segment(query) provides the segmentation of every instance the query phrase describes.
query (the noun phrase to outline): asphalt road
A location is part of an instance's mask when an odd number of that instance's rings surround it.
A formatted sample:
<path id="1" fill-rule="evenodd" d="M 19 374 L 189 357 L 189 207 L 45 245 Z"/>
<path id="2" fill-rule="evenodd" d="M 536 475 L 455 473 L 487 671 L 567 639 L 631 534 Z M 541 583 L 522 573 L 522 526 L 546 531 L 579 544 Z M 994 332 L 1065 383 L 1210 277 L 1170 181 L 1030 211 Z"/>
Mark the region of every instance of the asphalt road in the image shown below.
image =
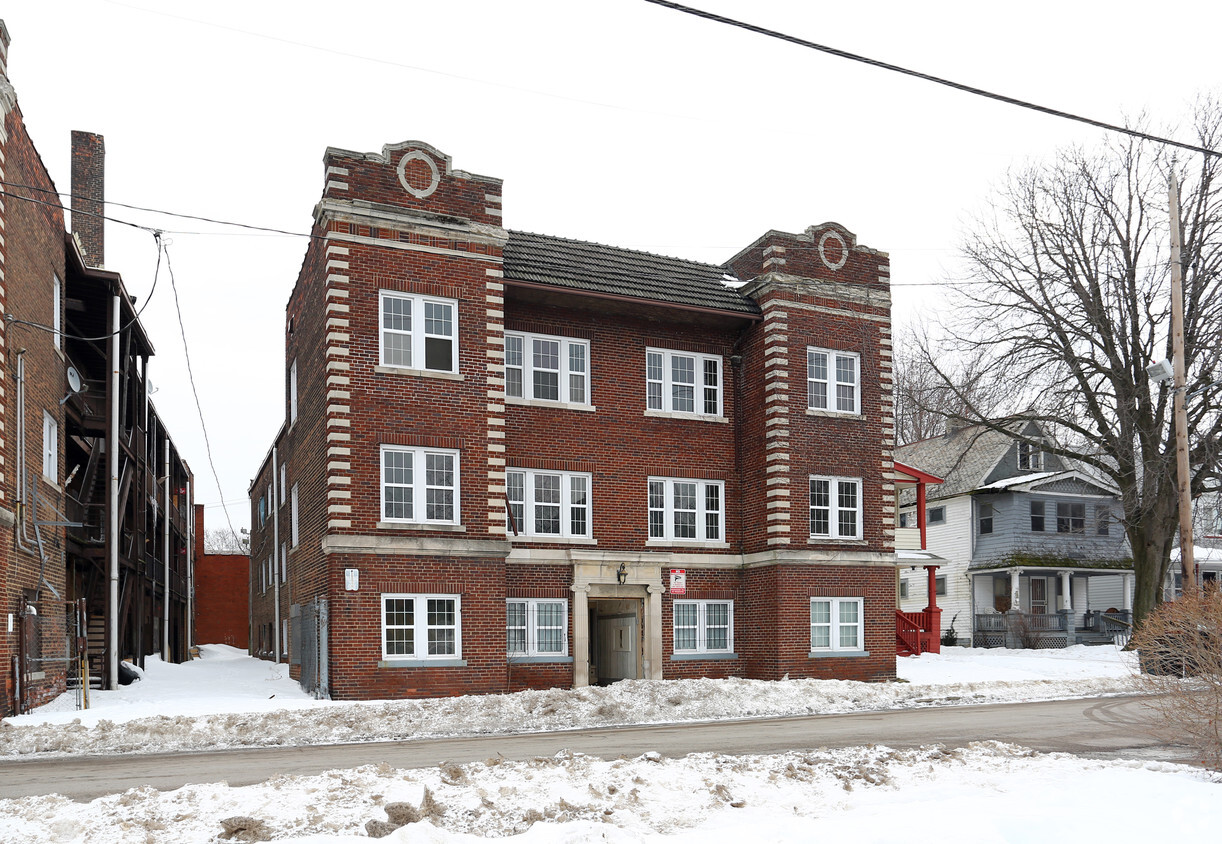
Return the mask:
<path id="1" fill-rule="evenodd" d="M 89 799 L 143 785 L 167 791 L 187 784 L 224 781 L 234 786 L 257 783 L 277 775 L 315 774 L 326 770 L 386 762 L 400 768 L 430 767 L 443 761 L 463 763 L 501 756 L 512 760 L 552 755 L 563 749 L 606 758 L 632 757 L 652 750 L 673 758 L 697 752 L 758 753 L 877 744 L 903 748 L 936 743 L 952 747 L 986 739 L 1013 742 L 1042 751 L 1060 751 L 1100 757 L 1114 756 L 1188 761 L 1181 749 L 1168 746 L 1152 734 L 1148 714 L 1140 696 L 1013 704 L 983 705 L 658 726 L 584 729 L 560 732 L 282 748 L 235 749 L 226 751 L 48 758 L 0 762 L 0 799 L 58 792 L 76 799 Z"/>

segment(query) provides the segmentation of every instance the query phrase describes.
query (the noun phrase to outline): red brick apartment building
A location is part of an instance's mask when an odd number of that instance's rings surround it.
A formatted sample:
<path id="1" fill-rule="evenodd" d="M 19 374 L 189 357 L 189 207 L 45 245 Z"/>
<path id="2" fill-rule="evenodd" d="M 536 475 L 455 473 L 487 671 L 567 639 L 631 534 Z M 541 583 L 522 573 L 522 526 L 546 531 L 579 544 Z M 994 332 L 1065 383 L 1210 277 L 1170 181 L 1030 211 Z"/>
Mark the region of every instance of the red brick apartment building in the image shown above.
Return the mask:
<path id="1" fill-rule="evenodd" d="M 119 274 L 103 268 L 104 143 L 100 135 L 72 133 L 73 232 L 66 231 L 64 207 L 28 131 L 7 73 L 9 33 L 0 21 L 0 314 L 0 538 L 0 716 L 26 711 L 75 686 L 115 686 L 120 659 L 143 662 L 145 655 L 161 652 L 170 660 L 186 659 L 190 637 L 190 474 L 149 400 L 146 375 L 153 350 Z"/>
<path id="2" fill-rule="evenodd" d="M 888 258 L 833 222 L 794 234 L 770 230 L 722 267 L 504 228 L 500 180 L 455 170 L 447 156 L 423 142 L 388 144 L 380 154 L 328 149 L 312 239 L 286 312 L 285 422 L 252 484 L 252 643 L 257 653 L 288 660 L 306 688 L 337 698 L 397 698 L 587 685 L 624 679 L 701 677 L 893 679 L 895 672 L 895 507 Z"/>

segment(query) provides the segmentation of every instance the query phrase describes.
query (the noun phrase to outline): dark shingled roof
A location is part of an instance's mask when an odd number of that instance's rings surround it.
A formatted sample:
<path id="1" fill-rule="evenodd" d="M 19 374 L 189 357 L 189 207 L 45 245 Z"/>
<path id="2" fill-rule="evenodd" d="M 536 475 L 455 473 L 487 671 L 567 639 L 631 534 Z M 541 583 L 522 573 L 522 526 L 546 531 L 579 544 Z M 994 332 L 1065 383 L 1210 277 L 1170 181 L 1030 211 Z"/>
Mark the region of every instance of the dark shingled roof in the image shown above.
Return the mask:
<path id="1" fill-rule="evenodd" d="M 505 278 L 582 291 L 726 311 L 747 315 L 757 315 L 761 311 L 754 302 L 723 283 L 727 270 L 719 266 L 552 236 L 510 231 L 508 241 L 503 250 Z"/>

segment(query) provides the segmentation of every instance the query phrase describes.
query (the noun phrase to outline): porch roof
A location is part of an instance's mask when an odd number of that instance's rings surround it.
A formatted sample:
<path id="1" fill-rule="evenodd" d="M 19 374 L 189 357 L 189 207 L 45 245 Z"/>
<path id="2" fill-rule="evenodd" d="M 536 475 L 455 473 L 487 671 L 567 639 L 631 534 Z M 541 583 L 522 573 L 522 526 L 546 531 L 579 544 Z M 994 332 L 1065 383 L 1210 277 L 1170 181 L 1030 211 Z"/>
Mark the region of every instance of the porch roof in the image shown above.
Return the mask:
<path id="1" fill-rule="evenodd" d="M 969 574 L 985 574 L 1007 572 L 1014 570 L 1045 570 L 1068 571 L 1082 576 L 1131 573 L 1133 569 L 1132 559 L 1079 560 L 1050 558 L 1038 558 L 1025 560 L 996 560 L 974 563 L 969 566 Z"/>

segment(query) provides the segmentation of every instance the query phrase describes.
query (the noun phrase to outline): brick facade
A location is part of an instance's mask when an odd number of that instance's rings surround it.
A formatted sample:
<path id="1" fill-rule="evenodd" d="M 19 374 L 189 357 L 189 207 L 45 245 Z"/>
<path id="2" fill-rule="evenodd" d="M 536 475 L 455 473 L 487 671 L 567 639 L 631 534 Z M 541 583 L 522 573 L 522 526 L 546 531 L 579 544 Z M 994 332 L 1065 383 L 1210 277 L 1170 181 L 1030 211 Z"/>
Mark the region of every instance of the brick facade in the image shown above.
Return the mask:
<path id="1" fill-rule="evenodd" d="M 195 547 L 195 641 L 204 644 L 224 644 L 243 649 L 249 648 L 249 576 L 250 556 L 245 554 L 206 553 L 204 546 L 204 505 L 195 505 L 194 541 Z"/>
<path id="2" fill-rule="evenodd" d="M 146 372 L 152 348 L 118 274 L 101 269 L 104 141 L 98 134 L 73 132 L 73 192 L 80 194 L 74 224 L 88 231 L 68 233 L 57 189 L 29 135 L 7 74 L 9 33 L 0 20 L 0 178 L 5 184 L 0 202 L 0 374 L 0 680 L 0 716 L 26 711 L 62 693 L 82 670 L 76 654 L 70 666 L 63 643 L 86 641 L 90 679 L 114 686 L 121 658 L 142 663 L 146 654 L 161 653 L 171 660 L 186 660 L 190 639 L 190 473 L 148 401 Z M 115 438 L 106 446 L 111 395 L 121 395 Z M 122 480 L 118 497 L 107 487 L 112 467 Z M 107 336 L 117 328 L 122 350 L 115 358 Z"/>
<path id="3" fill-rule="evenodd" d="M 295 675 L 311 689 L 340 698 L 411 697 L 578 685 L 627 677 L 831 677 L 877 680 L 894 678 L 894 492 L 888 259 L 833 222 L 798 233 L 768 232 L 721 268 L 506 230 L 502 225 L 501 181 L 453 169 L 448 157 L 424 143 L 407 141 L 370 154 L 328 149 L 313 236 L 286 311 L 286 422 L 252 484 L 252 650 L 272 654 L 279 635 Z M 552 482 L 572 496 L 554 510 L 524 504 L 507 530 L 509 503 L 529 488 L 546 505 Z M 831 409 L 808 405 L 808 348 L 832 370 L 809 389 L 831 391 Z M 835 499 L 812 536 L 812 478 Z M 422 516 L 423 497 L 453 495 L 454 518 Z M 812 598 L 845 630 L 830 642 L 825 624 L 812 634 Z M 684 645 L 676 654 L 675 601 L 684 601 Z M 671 594 L 671 569 L 686 570 L 686 594 Z M 454 483 L 425 467 L 453 459 Z M 383 497 L 411 494 L 413 507 L 389 505 Z M 308 606 L 314 614 L 303 632 L 292 628 Z M 734 617 L 727 636 L 717 619 L 729 609 Z M 651 528 L 649 501 L 666 504 Z M 695 525 L 683 520 L 694 488 Z M 523 644 L 507 655 L 507 638 L 521 635 Z M 683 404 L 689 382 L 695 403 Z"/>

